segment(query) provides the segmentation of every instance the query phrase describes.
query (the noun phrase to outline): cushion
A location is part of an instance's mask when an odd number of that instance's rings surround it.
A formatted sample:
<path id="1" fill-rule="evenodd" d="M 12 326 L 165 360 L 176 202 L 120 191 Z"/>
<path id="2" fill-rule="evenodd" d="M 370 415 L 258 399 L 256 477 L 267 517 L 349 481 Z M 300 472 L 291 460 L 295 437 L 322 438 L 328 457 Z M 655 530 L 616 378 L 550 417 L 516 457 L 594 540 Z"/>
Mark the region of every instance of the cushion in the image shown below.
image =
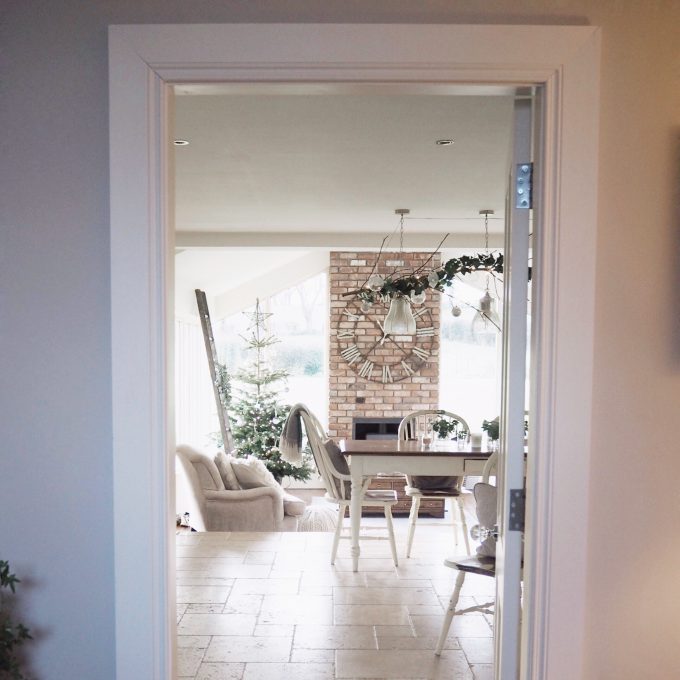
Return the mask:
<path id="1" fill-rule="evenodd" d="M 331 437 L 322 443 L 327 452 L 331 462 L 331 464 L 338 473 L 349 475 L 350 471 L 346 458 L 335 441 Z M 335 478 L 333 480 L 335 483 L 337 490 L 341 497 L 348 499 L 351 497 L 351 482 L 347 480 L 342 480 Z M 342 491 L 342 486 L 344 482 L 344 497 Z"/>
<path id="2" fill-rule="evenodd" d="M 335 441 L 330 438 L 323 442 L 323 444 L 327 451 L 332 464 L 337 472 L 341 474 L 350 474 L 350 470 L 346 458 Z"/>
<path id="3" fill-rule="evenodd" d="M 226 490 L 238 490 L 241 488 L 232 468 L 232 461 L 235 457 L 228 455 L 221 451 L 218 451 L 214 458 L 214 461 L 218 469 Z"/>
<path id="4" fill-rule="evenodd" d="M 283 492 L 283 496 L 284 514 L 290 516 L 302 516 L 307 506 L 303 500 L 287 492 Z"/>
<path id="5" fill-rule="evenodd" d="M 412 476 L 410 486 L 419 490 L 426 495 L 426 491 L 437 491 L 453 495 L 459 495 L 462 481 L 462 477 L 456 476 Z"/>
<path id="6" fill-rule="evenodd" d="M 251 455 L 246 458 L 239 458 L 235 457 L 231 459 L 231 466 L 240 487 L 243 489 L 255 488 L 264 486 L 268 486 L 280 489 L 281 487 L 272 474 L 261 460 Z"/>
<path id="7" fill-rule="evenodd" d="M 480 528 L 493 528 L 497 522 L 497 487 L 486 483 L 477 483 L 474 487 L 473 491 L 476 502 L 476 511 Z M 477 547 L 476 551 L 479 556 L 492 557 L 496 557 L 496 540 L 492 537 L 488 537 Z"/>

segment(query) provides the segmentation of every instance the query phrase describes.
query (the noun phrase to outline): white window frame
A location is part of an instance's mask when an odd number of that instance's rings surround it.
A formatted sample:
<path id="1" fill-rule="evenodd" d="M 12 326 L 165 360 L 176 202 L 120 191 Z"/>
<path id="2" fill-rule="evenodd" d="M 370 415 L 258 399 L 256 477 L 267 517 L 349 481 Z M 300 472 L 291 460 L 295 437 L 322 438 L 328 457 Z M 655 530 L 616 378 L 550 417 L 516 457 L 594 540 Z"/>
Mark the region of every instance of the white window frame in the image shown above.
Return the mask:
<path id="1" fill-rule="evenodd" d="M 110 169 L 115 590 L 117 678 L 174 678 L 174 460 L 172 436 L 172 209 L 170 135 L 172 84 L 184 82 L 272 82 L 337 84 L 350 91 L 355 83 L 389 83 L 426 93 L 437 87 L 474 85 L 542 85 L 545 97 L 541 170 L 535 181 L 542 197 L 537 221 L 543 225 L 536 247 L 534 280 L 536 345 L 531 444 L 536 453 L 528 469 L 529 501 L 525 573 L 525 632 L 522 648 L 524 678 L 578 677 L 583 663 L 586 563 L 594 314 L 600 31 L 596 27 L 421 25 L 233 24 L 110 26 Z"/>

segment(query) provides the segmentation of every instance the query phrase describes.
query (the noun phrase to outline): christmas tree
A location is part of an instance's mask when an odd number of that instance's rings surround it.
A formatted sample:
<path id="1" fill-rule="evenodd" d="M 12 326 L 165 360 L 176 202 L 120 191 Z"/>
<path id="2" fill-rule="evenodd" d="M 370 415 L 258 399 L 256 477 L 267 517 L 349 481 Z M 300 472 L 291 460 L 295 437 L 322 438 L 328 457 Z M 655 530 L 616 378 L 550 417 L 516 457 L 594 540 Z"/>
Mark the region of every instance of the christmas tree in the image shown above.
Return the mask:
<path id="1" fill-rule="evenodd" d="M 289 376 L 286 371 L 270 368 L 266 360 L 267 349 L 280 341 L 266 330 L 266 321 L 272 314 L 262 312 L 258 298 L 254 312 L 247 314 L 252 322 L 248 328 L 250 335 L 245 339 L 254 360 L 244 368 L 238 371 L 234 377 L 242 385 L 237 398 L 233 399 L 231 405 L 234 441 L 238 457 L 252 455 L 262 460 L 266 466 L 278 481 L 287 476 L 303 481 L 310 477 L 312 470 L 307 459 L 301 466 L 292 465 L 282 459 L 278 444 L 282 428 L 291 406 L 279 402 L 280 384 Z"/>

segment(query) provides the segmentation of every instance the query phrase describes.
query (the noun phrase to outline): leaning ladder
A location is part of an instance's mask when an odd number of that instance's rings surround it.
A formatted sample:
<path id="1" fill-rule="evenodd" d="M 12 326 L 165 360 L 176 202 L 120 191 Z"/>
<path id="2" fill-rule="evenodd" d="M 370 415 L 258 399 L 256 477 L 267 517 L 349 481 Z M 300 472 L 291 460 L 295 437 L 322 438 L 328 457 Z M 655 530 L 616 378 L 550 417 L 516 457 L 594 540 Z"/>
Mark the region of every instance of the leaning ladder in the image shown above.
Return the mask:
<path id="1" fill-rule="evenodd" d="M 224 449 L 226 453 L 233 453 L 234 449 L 233 438 L 228 414 L 226 406 L 223 402 L 218 388 L 219 382 L 217 374 L 217 366 L 218 362 L 209 310 L 205 293 L 199 289 L 195 289 L 196 299 L 200 317 L 206 352 L 220 426 L 223 442 Z"/>

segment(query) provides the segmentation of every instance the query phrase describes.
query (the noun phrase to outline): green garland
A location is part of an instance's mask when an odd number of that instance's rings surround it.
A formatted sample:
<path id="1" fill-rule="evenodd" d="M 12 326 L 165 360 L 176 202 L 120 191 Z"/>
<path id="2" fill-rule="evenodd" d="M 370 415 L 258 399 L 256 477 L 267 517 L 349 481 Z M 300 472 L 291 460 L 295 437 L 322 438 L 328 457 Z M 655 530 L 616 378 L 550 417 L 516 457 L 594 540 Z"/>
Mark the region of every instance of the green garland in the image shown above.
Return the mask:
<path id="1" fill-rule="evenodd" d="M 452 258 L 432 272 L 420 274 L 422 268 L 408 275 L 394 277 L 390 276 L 386 277 L 382 286 L 379 290 L 373 290 L 364 284 L 361 288 L 344 294 L 345 296 L 353 295 L 364 301 L 373 303 L 383 298 L 418 295 L 430 288 L 441 292 L 452 284 L 455 277 L 461 275 L 465 275 L 475 272 L 490 272 L 502 274 L 504 261 L 503 254 L 486 253 L 482 254 L 464 255 L 459 258 Z M 436 284 L 432 285 L 429 277 L 430 273 L 436 274 L 438 278 Z"/>

